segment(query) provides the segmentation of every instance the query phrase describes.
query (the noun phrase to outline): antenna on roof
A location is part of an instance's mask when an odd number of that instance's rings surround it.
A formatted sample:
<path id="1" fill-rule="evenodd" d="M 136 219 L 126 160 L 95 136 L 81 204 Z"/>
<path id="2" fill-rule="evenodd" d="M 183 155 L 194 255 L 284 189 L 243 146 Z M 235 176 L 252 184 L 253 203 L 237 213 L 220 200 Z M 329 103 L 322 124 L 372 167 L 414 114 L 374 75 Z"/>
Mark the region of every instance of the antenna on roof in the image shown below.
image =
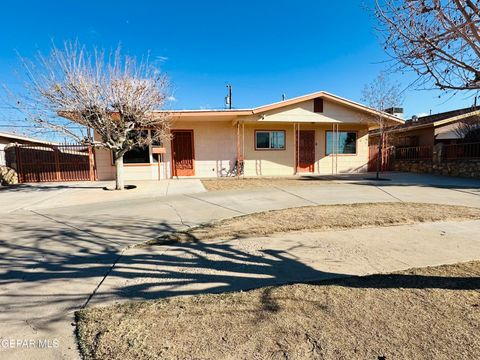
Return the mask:
<path id="1" fill-rule="evenodd" d="M 228 90 L 227 96 L 225 98 L 225 107 L 229 109 L 232 109 L 232 86 L 231 84 L 227 84 L 226 86 Z"/>

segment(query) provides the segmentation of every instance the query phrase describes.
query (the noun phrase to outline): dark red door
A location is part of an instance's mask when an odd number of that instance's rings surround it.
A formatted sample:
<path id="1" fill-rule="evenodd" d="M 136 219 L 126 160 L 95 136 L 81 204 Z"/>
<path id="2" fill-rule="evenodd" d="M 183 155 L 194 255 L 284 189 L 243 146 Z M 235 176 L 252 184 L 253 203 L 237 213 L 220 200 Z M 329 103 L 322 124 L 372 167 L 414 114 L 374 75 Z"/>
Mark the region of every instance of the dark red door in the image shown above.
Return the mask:
<path id="1" fill-rule="evenodd" d="M 298 151 L 297 157 L 298 161 L 297 168 L 297 172 L 314 172 L 315 156 L 315 130 L 301 130 L 297 133 L 298 147 L 297 151 Z"/>
<path id="2" fill-rule="evenodd" d="M 191 176 L 195 175 L 194 166 L 194 151 L 193 134 L 193 130 L 172 130 L 172 137 L 173 135 L 172 144 L 172 168 L 173 176 Z"/>

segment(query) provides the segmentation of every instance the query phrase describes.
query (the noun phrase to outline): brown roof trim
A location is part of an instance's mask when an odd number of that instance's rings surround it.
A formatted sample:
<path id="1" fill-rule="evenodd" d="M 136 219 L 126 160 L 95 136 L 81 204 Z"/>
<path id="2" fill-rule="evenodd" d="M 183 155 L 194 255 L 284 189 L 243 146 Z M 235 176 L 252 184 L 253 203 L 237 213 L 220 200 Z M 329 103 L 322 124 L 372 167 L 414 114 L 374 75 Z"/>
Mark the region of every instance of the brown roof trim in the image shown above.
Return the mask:
<path id="1" fill-rule="evenodd" d="M 365 105 L 352 101 L 324 91 L 321 91 L 293 98 L 283 101 L 273 103 L 250 109 L 234 109 L 200 110 L 162 110 L 152 112 L 154 113 L 166 113 L 176 117 L 216 116 L 245 116 L 259 114 L 272 110 L 281 108 L 317 98 L 321 98 L 373 115 L 381 113 L 386 118 L 400 124 L 404 124 L 403 120 L 389 113 L 378 111 Z M 74 114 L 67 111 L 60 111 L 58 115 L 71 119 L 75 121 Z"/>
<path id="2" fill-rule="evenodd" d="M 330 93 L 324 91 L 320 91 L 287 100 L 278 102 L 263 106 L 253 109 L 254 114 L 276 109 L 306 101 L 315 99 L 316 98 L 321 98 L 344 105 L 350 107 L 352 107 L 358 110 L 372 114 L 377 114 L 381 113 L 387 118 L 397 122 L 403 124 L 403 120 L 391 114 L 385 112 L 381 112 L 362 104 L 352 101 Z"/>
<path id="3" fill-rule="evenodd" d="M 252 110 L 244 109 L 234 109 L 230 110 L 184 110 L 158 111 L 155 113 L 167 113 L 173 116 L 180 116 L 184 117 L 195 116 L 233 116 L 250 115 L 254 114 Z"/>
<path id="4" fill-rule="evenodd" d="M 285 107 L 317 98 L 321 98 L 353 108 L 371 114 L 375 114 L 382 113 L 387 118 L 400 124 L 403 124 L 403 120 L 391 114 L 383 112 L 380 112 L 367 106 L 341 97 L 324 91 L 323 91 L 313 93 L 265 105 L 251 109 L 214 110 L 184 110 L 160 111 L 161 112 L 165 112 L 183 117 L 203 115 L 213 116 L 252 115 L 263 113 L 268 111 Z"/>

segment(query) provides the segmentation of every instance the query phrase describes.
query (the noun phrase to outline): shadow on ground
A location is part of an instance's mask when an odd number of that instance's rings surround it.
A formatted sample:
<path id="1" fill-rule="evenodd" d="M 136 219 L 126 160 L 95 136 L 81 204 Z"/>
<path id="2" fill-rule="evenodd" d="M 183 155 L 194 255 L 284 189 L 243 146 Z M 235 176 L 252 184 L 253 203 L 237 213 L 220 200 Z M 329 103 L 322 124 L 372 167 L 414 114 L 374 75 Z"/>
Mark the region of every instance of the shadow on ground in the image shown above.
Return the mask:
<path id="1" fill-rule="evenodd" d="M 9 233 L 16 234 L 16 239 L 0 240 L 0 303 L 6 312 L 17 311 L 19 306 L 26 306 L 20 299 L 32 299 L 43 296 L 48 289 L 57 295 L 47 300 L 59 303 L 71 301 L 72 296 L 79 295 L 83 284 L 90 284 L 82 293 L 89 295 L 108 273 L 108 278 L 95 295 L 102 301 L 125 299 L 150 299 L 181 295 L 235 291 L 288 283 L 314 281 L 349 277 L 349 274 L 321 272 L 291 255 L 288 250 L 281 251 L 265 248 L 261 250 L 240 250 L 230 242 L 201 242 L 194 238 L 190 242 L 134 248 L 124 253 L 123 248 L 176 231 L 175 225 L 150 220 L 115 218 L 111 216 L 100 216 L 93 218 L 85 218 L 68 221 L 68 228 L 62 220 L 39 226 L 33 225 L 27 220 L 5 225 Z M 450 277 L 407 275 L 376 275 L 363 282 L 343 281 L 342 286 L 382 288 L 399 288 L 480 289 L 480 277 Z M 63 286 L 78 282 L 78 287 Z M 39 302 L 32 300 L 31 306 L 37 306 Z M 331 284 L 338 280 L 329 280 L 325 283 Z M 88 296 L 82 295 L 86 302 Z"/>
<path id="2" fill-rule="evenodd" d="M 24 193 L 33 192 L 49 192 L 67 189 L 102 189 L 105 185 L 98 185 L 94 182 L 88 182 L 88 185 L 82 186 L 83 185 L 67 184 L 63 183 L 53 184 L 17 184 L 4 186 L 0 186 L 0 191 L 5 192 L 26 192 Z"/>

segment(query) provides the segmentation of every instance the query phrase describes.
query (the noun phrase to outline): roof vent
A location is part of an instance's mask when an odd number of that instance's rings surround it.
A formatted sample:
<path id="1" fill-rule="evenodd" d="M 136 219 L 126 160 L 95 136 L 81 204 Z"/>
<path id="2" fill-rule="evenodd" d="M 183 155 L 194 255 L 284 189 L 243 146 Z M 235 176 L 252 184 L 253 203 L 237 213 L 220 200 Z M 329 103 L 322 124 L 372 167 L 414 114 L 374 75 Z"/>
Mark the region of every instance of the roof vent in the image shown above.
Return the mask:
<path id="1" fill-rule="evenodd" d="M 417 115 L 413 115 L 411 120 L 413 120 L 411 121 L 415 123 L 418 122 L 418 116 Z"/>

